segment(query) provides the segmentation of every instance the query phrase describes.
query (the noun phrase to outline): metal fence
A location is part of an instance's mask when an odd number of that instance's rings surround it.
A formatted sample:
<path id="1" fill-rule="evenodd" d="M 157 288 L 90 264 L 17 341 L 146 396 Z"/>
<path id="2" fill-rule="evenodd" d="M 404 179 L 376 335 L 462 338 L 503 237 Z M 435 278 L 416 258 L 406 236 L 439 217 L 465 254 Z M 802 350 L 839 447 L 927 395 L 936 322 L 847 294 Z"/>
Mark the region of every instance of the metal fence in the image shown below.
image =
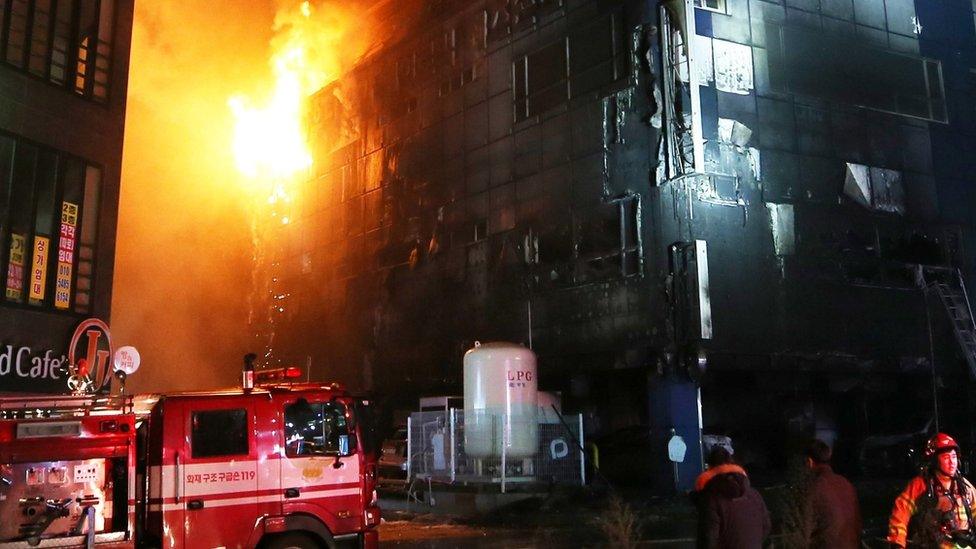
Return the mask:
<path id="1" fill-rule="evenodd" d="M 470 484 L 498 484 L 503 492 L 512 483 L 586 484 L 581 415 L 562 416 L 556 423 L 540 421 L 532 417 L 516 416 L 480 411 L 466 413 L 458 408 L 447 411 L 415 412 L 408 419 L 408 477 L 410 481 L 419 480 L 430 482 Z"/>

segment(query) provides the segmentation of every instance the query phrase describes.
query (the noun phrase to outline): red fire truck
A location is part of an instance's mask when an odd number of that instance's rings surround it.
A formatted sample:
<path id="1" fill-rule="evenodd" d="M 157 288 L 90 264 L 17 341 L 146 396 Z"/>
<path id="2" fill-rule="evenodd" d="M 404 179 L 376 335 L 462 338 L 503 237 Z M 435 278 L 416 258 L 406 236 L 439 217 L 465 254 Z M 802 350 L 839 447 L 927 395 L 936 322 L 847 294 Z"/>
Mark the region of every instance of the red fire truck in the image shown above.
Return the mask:
<path id="1" fill-rule="evenodd" d="M 136 401 L 145 406 L 144 414 L 134 409 L 131 397 L 0 397 L 0 549 L 36 546 L 156 547 L 165 549 L 285 547 L 376 547 L 380 514 L 375 497 L 375 458 L 364 446 L 364 428 L 358 422 L 369 402 L 354 398 L 337 384 L 291 382 L 302 374 L 293 368 L 256 373 L 255 387 L 217 391 L 170 394 Z"/>

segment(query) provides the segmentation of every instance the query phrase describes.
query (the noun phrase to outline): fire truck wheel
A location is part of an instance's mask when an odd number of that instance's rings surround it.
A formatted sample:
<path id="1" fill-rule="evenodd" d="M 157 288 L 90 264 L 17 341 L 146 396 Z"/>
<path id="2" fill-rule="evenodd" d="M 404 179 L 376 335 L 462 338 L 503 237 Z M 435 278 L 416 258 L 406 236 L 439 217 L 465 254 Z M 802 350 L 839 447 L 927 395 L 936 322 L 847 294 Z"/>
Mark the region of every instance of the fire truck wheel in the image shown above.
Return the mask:
<path id="1" fill-rule="evenodd" d="M 265 545 L 266 549 L 317 549 L 323 546 L 310 536 L 299 532 L 288 532 L 274 537 Z"/>

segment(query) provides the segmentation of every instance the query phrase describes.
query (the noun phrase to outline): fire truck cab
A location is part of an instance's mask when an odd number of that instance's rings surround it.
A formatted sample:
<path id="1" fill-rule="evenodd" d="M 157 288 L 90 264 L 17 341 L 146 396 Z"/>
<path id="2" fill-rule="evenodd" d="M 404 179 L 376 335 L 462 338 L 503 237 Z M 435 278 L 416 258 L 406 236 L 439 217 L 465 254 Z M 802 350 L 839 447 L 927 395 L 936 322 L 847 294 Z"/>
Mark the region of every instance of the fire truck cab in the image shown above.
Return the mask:
<path id="1" fill-rule="evenodd" d="M 255 388 L 161 395 L 139 427 L 137 436 L 138 486 L 136 490 L 137 535 L 141 545 L 165 549 L 228 548 L 343 547 L 376 547 L 380 514 L 375 497 L 375 459 L 363 446 L 365 429 L 356 422 L 362 402 L 352 397 L 337 384 L 297 383 L 258 384 Z"/>

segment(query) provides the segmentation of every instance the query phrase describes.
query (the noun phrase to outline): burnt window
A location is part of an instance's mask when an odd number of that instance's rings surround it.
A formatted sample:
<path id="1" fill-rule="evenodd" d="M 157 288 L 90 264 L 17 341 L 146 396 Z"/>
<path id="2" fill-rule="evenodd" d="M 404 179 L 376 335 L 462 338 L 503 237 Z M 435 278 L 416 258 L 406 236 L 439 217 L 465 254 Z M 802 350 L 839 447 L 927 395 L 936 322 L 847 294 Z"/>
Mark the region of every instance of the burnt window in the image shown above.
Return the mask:
<path id="1" fill-rule="evenodd" d="M 487 238 L 488 232 L 488 224 L 486 218 L 480 218 L 475 221 L 473 229 L 473 243 Z"/>
<path id="2" fill-rule="evenodd" d="M 103 102 L 107 99 L 108 93 L 115 21 L 116 0 L 8 0 L 0 3 L 0 46 L 3 61 L 9 66 L 68 89 L 81 96 Z"/>
<path id="3" fill-rule="evenodd" d="M 540 114 L 565 102 L 568 98 L 567 49 L 567 41 L 564 39 L 547 46 L 535 52 L 517 59 L 513 66 L 513 85 L 515 104 L 515 120 L 519 121 Z"/>
<path id="4" fill-rule="evenodd" d="M 569 99 L 592 93 L 609 93 L 614 83 L 620 81 L 627 73 L 627 55 L 620 24 L 621 16 L 617 11 L 596 18 L 592 21 L 574 28 L 566 37 L 530 54 L 517 58 L 513 64 L 512 76 L 515 120 L 520 121 L 543 113 L 564 103 Z"/>
<path id="5" fill-rule="evenodd" d="M 3 275 L 4 290 L 0 302 L 82 314 L 90 312 L 101 179 L 101 169 L 80 159 L 55 150 L 44 148 L 10 136 L 0 135 L 0 271 Z"/>
<path id="6" fill-rule="evenodd" d="M 193 458 L 202 458 L 233 455 L 245 455 L 249 454 L 248 443 L 247 414 L 246 409 L 230 409 L 226 410 L 216 410 L 196 411 L 192 413 L 191 438 L 191 452 Z"/>
<path id="7" fill-rule="evenodd" d="M 640 204 L 637 196 L 625 196 L 601 205 L 581 216 L 578 226 L 578 235 L 577 282 L 590 282 L 639 275 L 642 271 L 642 254 L 639 229 Z"/>
<path id="8" fill-rule="evenodd" d="M 828 35 L 795 28 L 766 25 L 770 85 L 775 91 L 813 97 L 838 103 L 940 122 L 947 122 L 941 62 L 867 46 L 846 37 Z M 844 52 L 844 55 L 824 55 L 824 52 Z"/>
<path id="9" fill-rule="evenodd" d="M 576 97 L 605 88 L 619 79 L 625 74 L 626 55 L 623 47 L 618 14 L 608 14 L 592 23 L 570 32 L 569 43 L 570 73 L 571 96 Z"/>
<path id="10" fill-rule="evenodd" d="M 290 457 L 318 455 L 347 455 L 355 450 L 354 437 L 350 436 L 350 426 L 347 419 L 346 406 L 339 402 L 310 403 L 303 398 L 285 407 L 285 427 L 286 455 Z"/>

